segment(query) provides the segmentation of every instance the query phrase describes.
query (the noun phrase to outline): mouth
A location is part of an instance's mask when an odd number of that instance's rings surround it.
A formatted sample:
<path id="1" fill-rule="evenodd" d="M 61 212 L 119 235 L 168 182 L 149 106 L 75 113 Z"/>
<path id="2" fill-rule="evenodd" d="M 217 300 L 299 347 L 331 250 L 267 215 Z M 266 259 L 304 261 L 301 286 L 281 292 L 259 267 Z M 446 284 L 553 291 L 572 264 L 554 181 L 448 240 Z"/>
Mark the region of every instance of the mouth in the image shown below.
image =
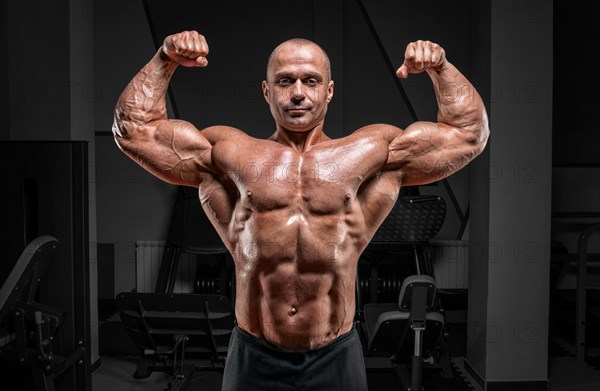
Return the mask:
<path id="1" fill-rule="evenodd" d="M 291 116 L 301 116 L 305 114 L 305 113 L 309 111 L 309 109 L 305 108 L 299 108 L 293 107 L 295 108 L 290 108 L 286 110 Z"/>

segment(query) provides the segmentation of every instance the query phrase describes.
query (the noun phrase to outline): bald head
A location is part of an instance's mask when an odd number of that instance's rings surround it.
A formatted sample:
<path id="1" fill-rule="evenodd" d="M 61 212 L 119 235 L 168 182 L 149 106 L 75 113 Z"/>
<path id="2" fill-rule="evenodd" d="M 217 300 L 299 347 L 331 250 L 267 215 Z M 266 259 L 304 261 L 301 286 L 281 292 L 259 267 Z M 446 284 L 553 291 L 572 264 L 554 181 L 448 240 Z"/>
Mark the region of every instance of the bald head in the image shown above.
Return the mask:
<path id="1" fill-rule="evenodd" d="M 272 51 L 269 57 L 267 65 L 267 80 L 269 80 L 270 71 L 278 55 L 284 55 L 295 50 L 307 49 L 316 51 L 321 56 L 326 68 L 326 73 L 331 81 L 331 69 L 329 57 L 325 51 L 316 43 L 307 39 L 301 38 L 293 38 L 283 42 Z"/>

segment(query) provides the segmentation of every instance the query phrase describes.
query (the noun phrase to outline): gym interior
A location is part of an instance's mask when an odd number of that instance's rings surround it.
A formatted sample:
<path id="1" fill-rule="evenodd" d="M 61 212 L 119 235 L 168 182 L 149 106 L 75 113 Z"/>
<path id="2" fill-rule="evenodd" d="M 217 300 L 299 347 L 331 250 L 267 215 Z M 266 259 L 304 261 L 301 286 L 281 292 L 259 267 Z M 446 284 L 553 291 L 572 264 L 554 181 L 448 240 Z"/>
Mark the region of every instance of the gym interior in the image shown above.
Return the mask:
<path id="1" fill-rule="evenodd" d="M 598 264 L 600 249 L 600 136 L 594 126 L 596 69 L 587 60 L 598 30 L 592 1 L 434 0 L 227 1 L 201 2 L 142 0 L 23 0 L 0 4 L 0 73 L 4 105 L 0 105 L 0 157 L 3 182 L 2 246 L 4 253 L 0 268 L 0 374 L 10 390 L 104 391 L 163 390 L 219 390 L 230 331 L 234 324 L 235 282 L 232 259 L 201 210 L 195 189 L 165 184 L 139 167 L 118 150 L 111 128 L 115 103 L 123 88 L 156 51 L 165 36 L 183 30 L 199 30 L 210 44 L 210 65 L 205 69 L 178 69 L 168 90 L 169 117 L 186 119 L 200 128 L 216 124 L 233 125 L 261 139 L 270 135 L 274 124 L 260 91 L 269 52 L 284 39 L 303 36 L 320 44 L 329 54 L 336 91 L 327 114 L 326 131 L 331 138 L 342 137 L 368 123 L 383 122 L 404 128 L 415 120 L 435 120 L 437 107 L 431 81 L 423 74 L 400 81 L 392 73 L 402 62 L 404 45 L 419 38 L 441 43 L 449 59 L 469 78 L 483 98 L 490 116 L 491 138 L 484 152 L 463 170 L 431 185 L 404 188 L 393 210 L 359 260 L 356 284 L 356 323 L 362 338 L 370 390 L 597 390 L 600 386 L 600 271 Z"/>

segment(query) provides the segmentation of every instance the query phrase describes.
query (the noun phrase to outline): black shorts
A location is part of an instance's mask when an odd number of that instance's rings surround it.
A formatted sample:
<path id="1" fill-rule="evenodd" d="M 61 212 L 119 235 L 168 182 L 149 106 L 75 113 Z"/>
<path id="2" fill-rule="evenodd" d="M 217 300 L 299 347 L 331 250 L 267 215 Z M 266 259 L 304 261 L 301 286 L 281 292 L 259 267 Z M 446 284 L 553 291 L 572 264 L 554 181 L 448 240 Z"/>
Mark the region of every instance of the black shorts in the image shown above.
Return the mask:
<path id="1" fill-rule="evenodd" d="M 231 337 L 224 370 L 222 391 L 266 391 L 309 390 L 326 391 L 330 390 L 353 391 L 367 391 L 366 372 L 361 342 L 358 334 L 355 328 L 339 337 L 329 344 L 316 349 L 297 352 L 284 351 L 266 343 L 236 326 Z"/>

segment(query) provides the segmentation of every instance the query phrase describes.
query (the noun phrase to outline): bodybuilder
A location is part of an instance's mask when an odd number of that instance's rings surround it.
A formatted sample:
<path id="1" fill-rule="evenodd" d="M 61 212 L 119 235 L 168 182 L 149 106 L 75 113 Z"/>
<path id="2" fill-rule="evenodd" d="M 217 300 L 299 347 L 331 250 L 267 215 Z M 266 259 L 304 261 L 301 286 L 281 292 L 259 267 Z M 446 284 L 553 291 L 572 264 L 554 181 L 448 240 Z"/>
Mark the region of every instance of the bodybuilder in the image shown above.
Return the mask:
<path id="1" fill-rule="evenodd" d="M 366 378 L 360 342 L 352 323 L 355 315 L 355 280 L 358 258 L 395 203 L 401 186 L 426 184 L 448 176 L 465 166 L 484 149 L 489 133 L 486 110 L 475 88 L 446 58 L 443 47 L 425 40 L 407 44 L 404 62 L 397 71 L 398 78 L 426 71 L 433 83 L 439 108 L 437 122 L 415 122 L 403 130 L 387 124 L 368 125 L 340 139 L 331 139 L 324 133 L 324 119 L 335 90 L 327 55 L 315 42 L 296 38 L 280 44 L 270 56 L 261 90 L 275 120 L 275 132 L 267 139 L 258 139 L 229 126 L 213 126 L 200 130 L 187 121 L 167 118 L 165 94 L 171 77 L 177 67 L 206 67 L 209 49 L 205 38 L 193 30 L 167 36 L 160 49 L 125 88 L 116 105 L 113 129 L 118 147 L 146 170 L 169 183 L 199 188 L 199 201 L 234 259 L 236 274 L 235 328 L 226 360 L 223 390 L 313 389 L 366 390 Z"/>

